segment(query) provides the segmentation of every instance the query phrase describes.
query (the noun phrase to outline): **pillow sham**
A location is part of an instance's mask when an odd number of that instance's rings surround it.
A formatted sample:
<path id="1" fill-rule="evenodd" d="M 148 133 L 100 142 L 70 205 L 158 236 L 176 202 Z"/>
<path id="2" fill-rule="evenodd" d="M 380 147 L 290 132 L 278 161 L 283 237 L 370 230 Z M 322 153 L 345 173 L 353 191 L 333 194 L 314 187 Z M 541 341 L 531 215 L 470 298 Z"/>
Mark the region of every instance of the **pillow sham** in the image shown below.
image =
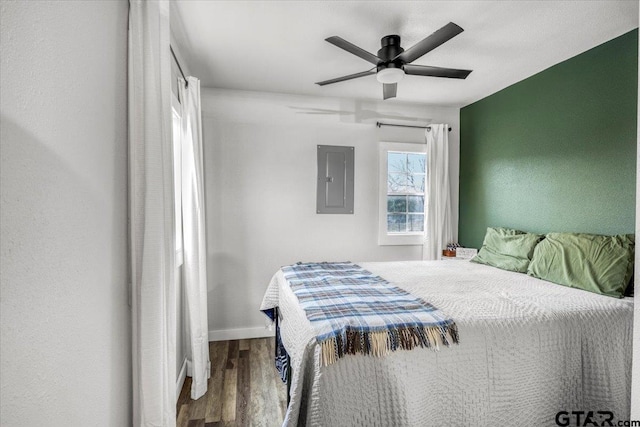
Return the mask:
<path id="1" fill-rule="evenodd" d="M 558 284 L 619 298 L 623 296 L 633 274 L 635 235 L 621 235 L 609 236 L 578 233 L 549 233 L 544 240 L 535 248 L 533 258 L 526 273 L 532 276 Z"/>
<path id="2" fill-rule="evenodd" d="M 528 233 L 513 229 L 488 227 L 481 249 L 478 253 L 471 261 L 477 263 L 489 265 L 502 269 L 522 273 L 526 272 L 536 246 L 544 236 L 536 234 Z"/>

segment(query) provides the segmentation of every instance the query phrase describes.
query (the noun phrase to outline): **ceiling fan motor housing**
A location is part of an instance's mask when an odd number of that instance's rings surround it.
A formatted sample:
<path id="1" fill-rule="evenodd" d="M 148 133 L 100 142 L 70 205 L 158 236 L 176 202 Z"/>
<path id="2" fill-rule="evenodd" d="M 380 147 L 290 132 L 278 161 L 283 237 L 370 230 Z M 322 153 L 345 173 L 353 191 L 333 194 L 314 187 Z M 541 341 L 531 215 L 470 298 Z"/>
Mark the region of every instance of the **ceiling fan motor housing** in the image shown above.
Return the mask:
<path id="1" fill-rule="evenodd" d="M 398 61 L 392 62 L 390 61 L 405 50 L 400 46 L 401 38 L 397 35 L 387 35 L 381 39 L 381 49 L 377 53 L 378 58 L 382 61 L 377 66 L 377 70 L 379 71 L 386 68 L 402 68 L 402 62 Z"/>

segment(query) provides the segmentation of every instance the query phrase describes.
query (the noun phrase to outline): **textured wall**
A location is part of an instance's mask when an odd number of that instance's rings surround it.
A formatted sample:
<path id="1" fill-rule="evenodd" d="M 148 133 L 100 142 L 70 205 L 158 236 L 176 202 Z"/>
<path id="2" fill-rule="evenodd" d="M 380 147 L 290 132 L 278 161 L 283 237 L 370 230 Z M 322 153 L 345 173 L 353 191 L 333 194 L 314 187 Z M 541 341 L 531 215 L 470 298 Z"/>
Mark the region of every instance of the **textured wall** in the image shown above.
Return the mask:
<path id="1" fill-rule="evenodd" d="M 635 420 L 640 420 L 640 292 L 636 292 L 634 300 L 634 318 L 633 341 L 633 361 L 631 401 L 631 414 L 630 419 Z M 635 228 L 636 232 L 636 236 L 640 236 L 640 174 L 636 174 L 636 203 L 635 207 L 636 217 L 636 223 Z M 635 277 L 640 277 L 640 251 L 636 251 L 635 256 Z M 640 150 L 636 154 L 636 171 L 640 166 Z M 640 147 L 640 128 L 637 129 L 638 144 Z M 638 110 L 638 121 L 640 124 L 640 107 Z M 638 80 L 640 84 L 640 74 Z M 640 10 L 639 12 L 639 21 L 640 19 Z"/>
<path id="2" fill-rule="evenodd" d="M 535 232 L 574 231 L 608 234 L 633 232 L 635 223 L 635 178 L 638 66 L 638 32 L 634 30 L 466 107 L 461 110 L 461 138 L 459 240 L 463 245 L 480 247 L 487 226 L 506 226 Z"/>
<path id="3" fill-rule="evenodd" d="M 233 330 L 227 336 L 242 334 L 265 334 L 265 316 L 259 312 L 260 302 L 271 277 L 280 266 L 300 261 L 377 261 L 421 258 L 421 246 L 378 246 L 378 141 L 424 142 L 424 130 L 375 126 L 376 117 L 386 120 L 397 118 L 431 120 L 435 123 L 448 122 L 454 128 L 450 135 L 453 208 L 457 212 L 458 130 L 459 110 L 398 102 L 362 101 L 333 98 L 208 89 L 202 90 L 208 249 L 209 323 L 211 331 Z M 351 215 L 316 215 L 317 145 L 346 145 L 355 147 L 355 213 Z"/>
<path id="4" fill-rule="evenodd" d="M 127 1 L 3 1 L 1 5 L 1 109 L 0 153 L 1 343 L 1 423 L 3 427 L 57 426 L 126 426 L 131 424 L 130 314 L 127 286 L 127 199 L 126 180 L 127 168 L 126 85 L 127 61 Z"/>

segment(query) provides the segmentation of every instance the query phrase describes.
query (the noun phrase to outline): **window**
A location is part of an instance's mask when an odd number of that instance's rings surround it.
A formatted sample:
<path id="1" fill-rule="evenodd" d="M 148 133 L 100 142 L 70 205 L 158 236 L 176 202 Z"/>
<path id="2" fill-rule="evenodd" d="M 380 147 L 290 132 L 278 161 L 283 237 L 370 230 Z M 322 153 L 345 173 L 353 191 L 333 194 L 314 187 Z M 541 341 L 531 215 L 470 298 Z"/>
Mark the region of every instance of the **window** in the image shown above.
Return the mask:
<path id="1" fill-rule="evenodd" d="M 176 252 L 176 267 L 183 265 L 183 239 L 182 216 L 182 166 L 181 126 L 181 106 L 177 98 L 173 94 L 172 99 L 172 131 L 173 153 L 173 164 L 175 207 L 175 230 Z"/>
<path id="2" fill-rule="evenodd" d="M 391 143 L 381 143 L 380 152 L 379 231 L 379 245 L 415 245 L 422 244 L 424 233 L 424 214 L 426 163 L 425 145 L 421 144 Z"/>

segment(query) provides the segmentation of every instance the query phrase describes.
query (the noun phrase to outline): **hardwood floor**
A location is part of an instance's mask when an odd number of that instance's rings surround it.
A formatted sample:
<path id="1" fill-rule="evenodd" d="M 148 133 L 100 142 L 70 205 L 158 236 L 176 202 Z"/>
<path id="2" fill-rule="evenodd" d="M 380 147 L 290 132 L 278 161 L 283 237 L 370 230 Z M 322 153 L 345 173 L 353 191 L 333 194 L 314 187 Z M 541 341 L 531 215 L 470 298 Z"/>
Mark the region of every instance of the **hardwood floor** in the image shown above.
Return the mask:
<path id="1" fill-rule="evenodd" d="M 210 342 L 209 346 L 211 366 L 211 376 L 208 382 L 208 392 L 196 401 L 190 399 L 191 378 L 187 377 L 177 403 L 177 427 L 260 426 L 268 427 L 281 425 L 286 411 L 286 386 L 280 379 L 274 365 L 274 338 L 259 338 L 257 339 Z"/>

